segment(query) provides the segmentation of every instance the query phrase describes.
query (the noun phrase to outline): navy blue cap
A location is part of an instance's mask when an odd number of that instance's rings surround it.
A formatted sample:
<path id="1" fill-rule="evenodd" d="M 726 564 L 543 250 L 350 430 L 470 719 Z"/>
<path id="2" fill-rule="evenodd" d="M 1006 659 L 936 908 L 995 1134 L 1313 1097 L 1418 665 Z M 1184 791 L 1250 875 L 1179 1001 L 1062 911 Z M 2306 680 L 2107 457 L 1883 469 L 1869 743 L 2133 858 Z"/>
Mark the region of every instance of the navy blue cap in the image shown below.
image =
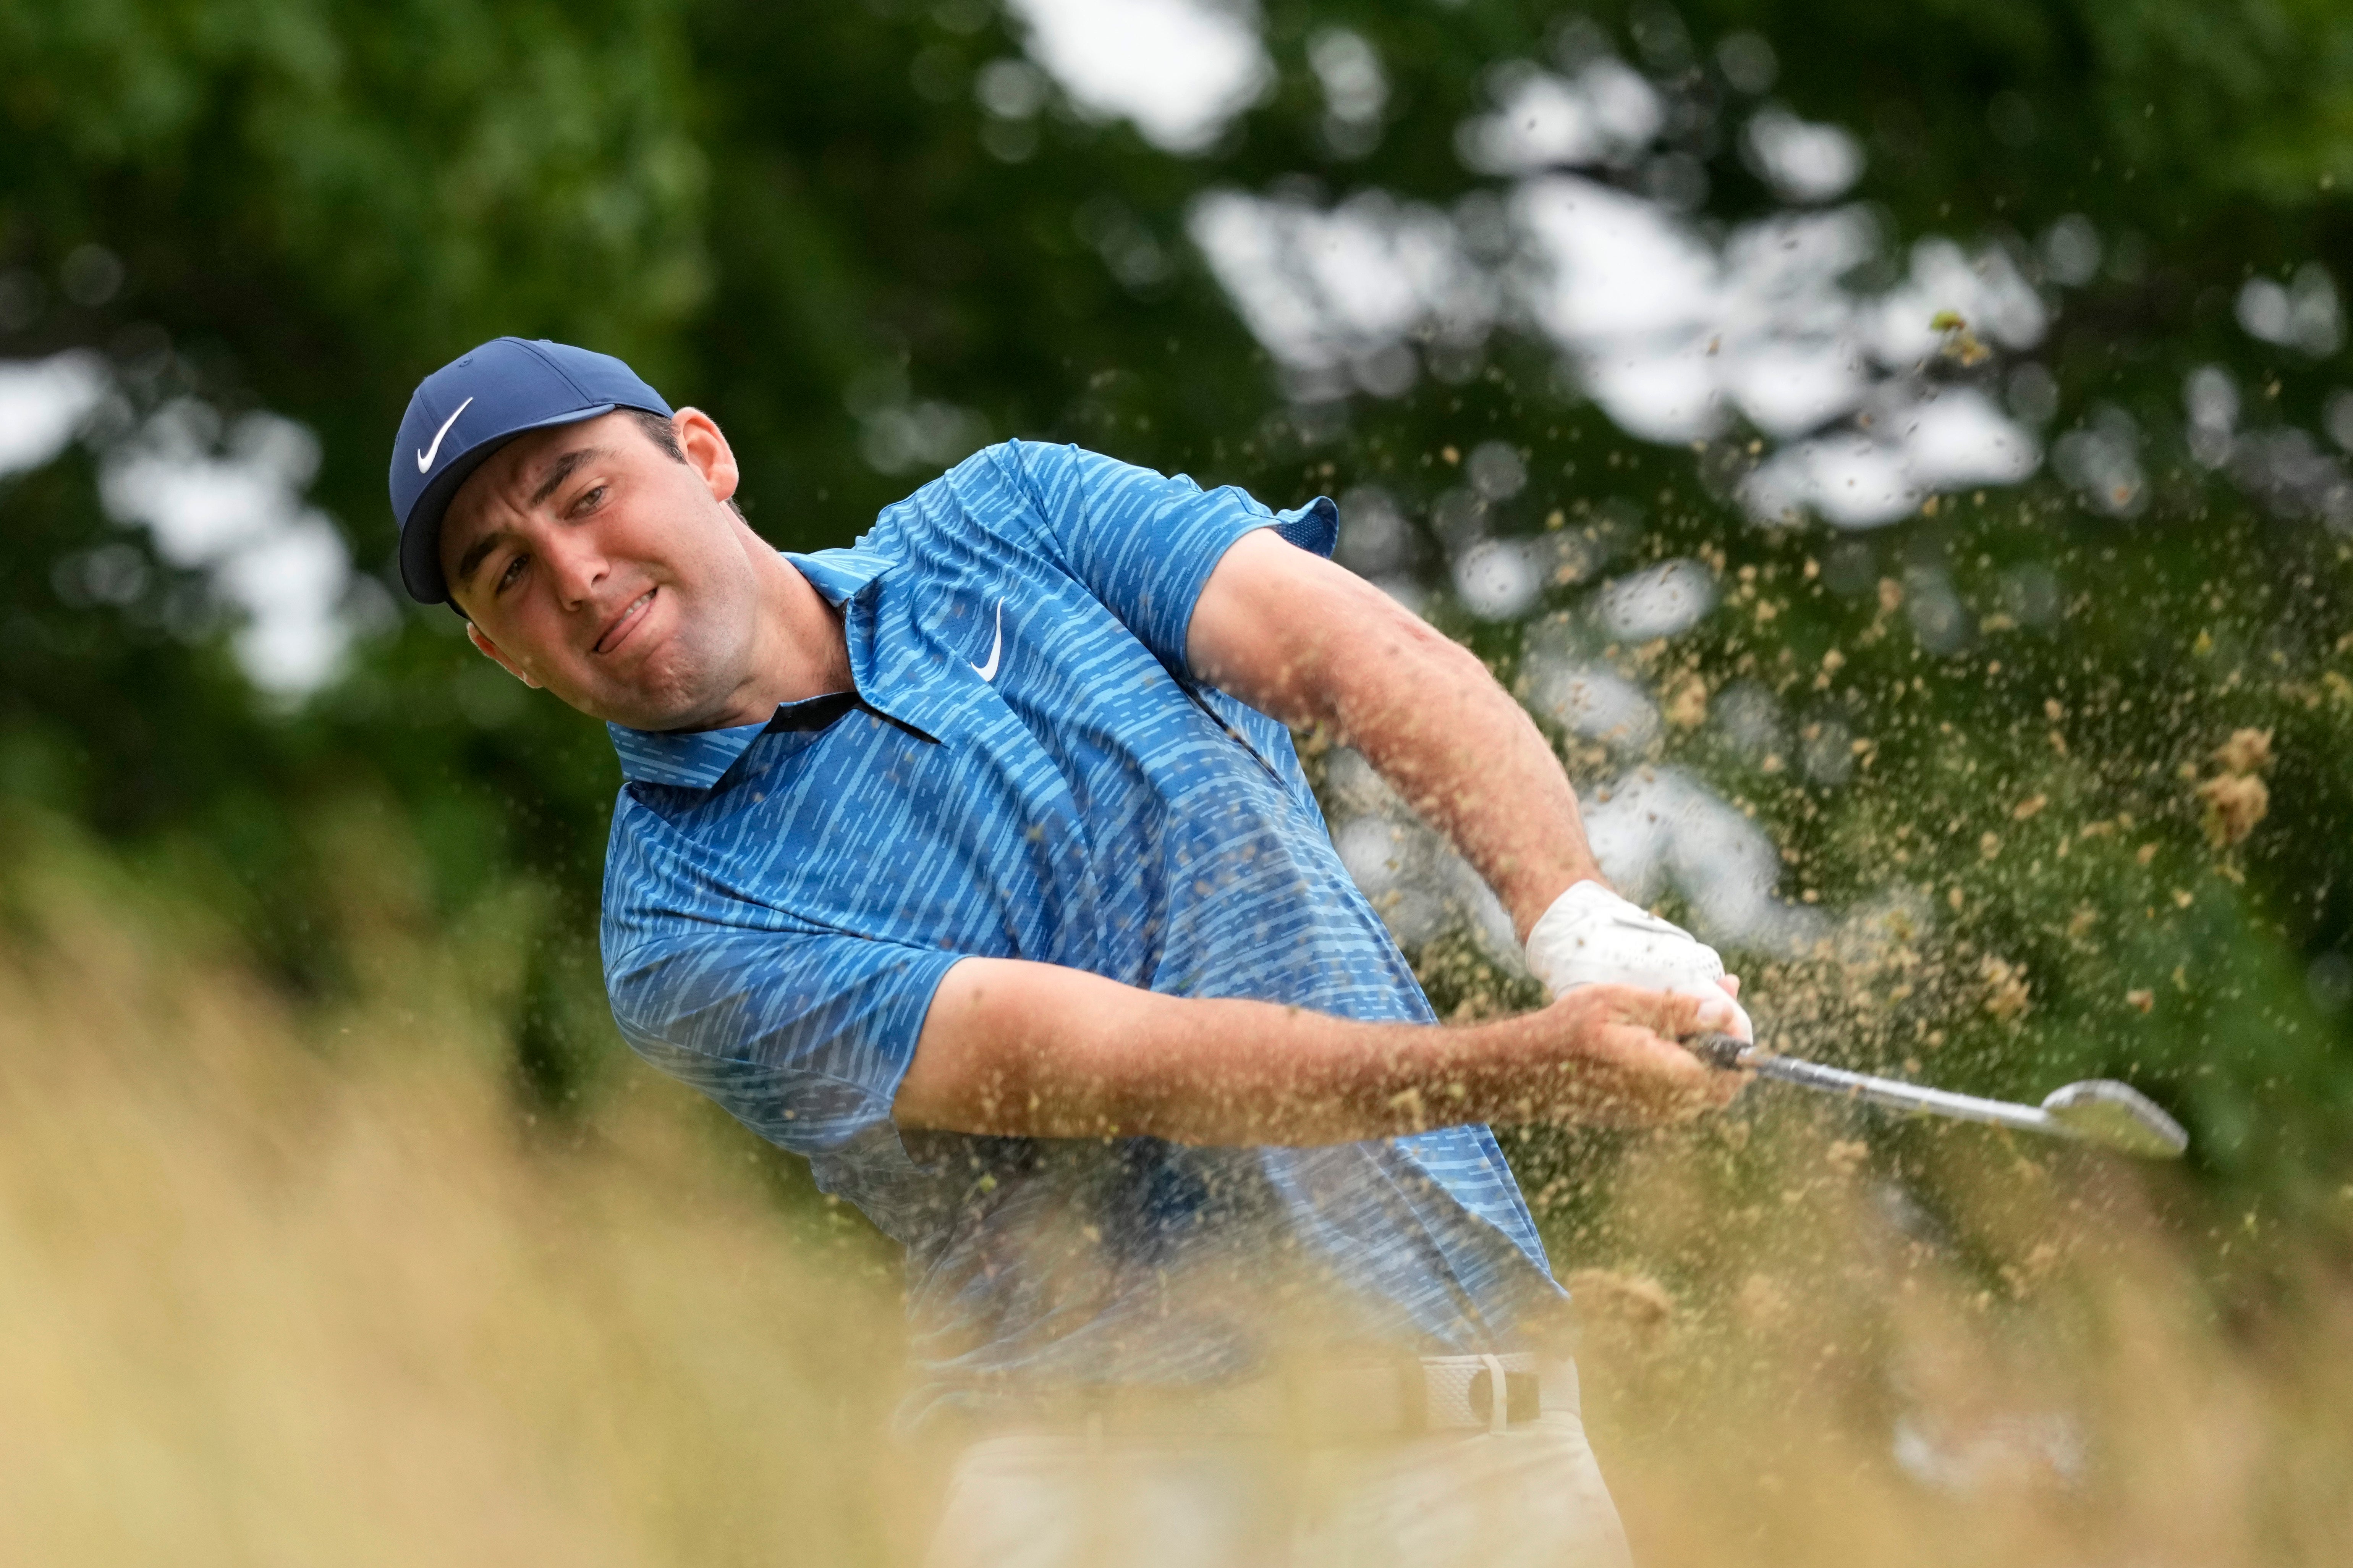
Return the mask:
<path id="1" fill-rule="evenodd" d="M 399 558 L 403 583 L 414 599 L 429 605 L 449 597 L 439 563 L 438 538 L 445 508 L 467 477 L 507 442 L 525 432 L 594 417 L 620 407 L 671 416 L 672 408 L 620 359 L 565 344 L 504 336 L 481 345 L 423 379 L 412 396 L 396 437 L 389 475 L 391 503 L 400 529 Z"/>

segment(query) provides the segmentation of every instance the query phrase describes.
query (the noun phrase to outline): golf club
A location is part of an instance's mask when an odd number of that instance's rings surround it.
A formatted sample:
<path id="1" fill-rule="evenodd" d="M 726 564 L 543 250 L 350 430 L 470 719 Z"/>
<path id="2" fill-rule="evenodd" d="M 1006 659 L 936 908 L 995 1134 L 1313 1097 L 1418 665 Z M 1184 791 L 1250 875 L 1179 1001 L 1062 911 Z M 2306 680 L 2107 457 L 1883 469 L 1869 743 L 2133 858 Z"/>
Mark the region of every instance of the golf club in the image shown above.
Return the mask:
<path id="1" fill-rule="evenodd" d="M 2038 1107 L 1991 1100 L 1831 1068 L 1784 1056 L 1719 1032 L 1686 1042 L 1687 1048 L 1720 1069 L 1753 1071 L 1762 1077 L 1911 1113 L 1937 1115 L 2078 1141 L 2141 1158 L 2175 1159 L 2185 1153 L 2189 1140 L 2183 1127 L 2130 1085 L 2097 1079 L 2063 1085 L 2045 1098 Z"/>

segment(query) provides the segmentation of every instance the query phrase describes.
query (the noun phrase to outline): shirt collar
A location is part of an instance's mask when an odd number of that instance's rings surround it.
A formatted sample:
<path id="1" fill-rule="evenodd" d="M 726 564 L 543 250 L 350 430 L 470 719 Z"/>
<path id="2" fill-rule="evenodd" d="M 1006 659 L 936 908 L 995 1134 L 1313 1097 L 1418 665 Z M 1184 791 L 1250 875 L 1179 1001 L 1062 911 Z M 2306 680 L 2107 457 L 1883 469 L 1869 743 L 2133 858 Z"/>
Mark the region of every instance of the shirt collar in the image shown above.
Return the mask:
<path id="1" fill-rule="evenodd" d="M 640 731 L 611 723 L 607 727 L 626 780 L 632 782 L 700 789 L 712 788 L 765 730 L 768 721 L 765 720 L 712 731 L 660 732 Z"/>
<path id="2" fill-rule="evenodd" d="M 765 719 L 728 728 L 693 731 L 645 731 L 608 722 L 607 729 L 627 781 L 698 789 L 712 789 L 774 721 Z M 853 621 L 865 619 L 855 613 L 870 599 L 867 591 L 894 563 L 892 558 L 861 549 L 845 548 L 806 554 L 786 551 L 783 555 L 835 607 L 849 606 Z M 863 698 L 871 683 L 866 668 L 871 660 L 859 657 L 871 647 L 871 628 L 856 627 L 850 637 L 854 682 Z M 780 714 L 806 706 L 806 701 L 781 705 Z"/>
<path id="3" fill-rule="evenodd" d="M 785 559 L 797 569 L 828 601 L 838 608 L 860 595 L 895 563 L 893 559 L 868 550 L 853 547 L 831 549 L 809 554 L 792 552 L 783 552 Z"/>

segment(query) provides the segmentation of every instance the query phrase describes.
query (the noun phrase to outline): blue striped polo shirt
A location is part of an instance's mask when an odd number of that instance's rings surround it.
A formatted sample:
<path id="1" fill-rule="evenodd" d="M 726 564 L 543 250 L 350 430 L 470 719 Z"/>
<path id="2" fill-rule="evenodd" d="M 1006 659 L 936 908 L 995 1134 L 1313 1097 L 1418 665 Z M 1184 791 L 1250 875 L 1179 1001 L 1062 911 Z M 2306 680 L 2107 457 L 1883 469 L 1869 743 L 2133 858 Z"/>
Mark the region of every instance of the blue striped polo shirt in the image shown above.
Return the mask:
<path id="1" fill-rule="evenodd" d="M 1328 500 L 1279 516 L 1235 489 L 1211 490 L 1071 447 L 1012 442 L 985 449 L 892 508 L 852 547 L 786 557 L 843 614 L 855 694 L 786 705 L 770 722 L 687 734 L 612 730 L 626 777 L 612 824 L 602 915 L 605 974 L 617 1024 L 638 1054 L 712 1097 L 763 1137 L 808 1158 L 819 1185 L 853 1202 L 907 1249 L 917 1418 L 944 1408 L 989 1414 L 1095 1385 L 1180 1385 L 1249 1376 L 1277 1345 L 1332 1352 L 1480 1353 L 1518 1347 L 1565 1301 L 1496 1141 L 1482 1125 L 1328 1147 L 1193 1147 L 1138 1137 L 1063 1140 L 968 1136 L 896 1126 L 892 1106 L 941 977 L 967 954 L 1057 963 L 1175 996 L 1257 998 L 1364 1020 L 1436 1022 L 1406 962 L 1338 859 L 1284 727 L 1191 677 L 1185 652 L 1193 605 L 1223 552 L 1259 527 L 1328 554 L 1337 524 Z"/>

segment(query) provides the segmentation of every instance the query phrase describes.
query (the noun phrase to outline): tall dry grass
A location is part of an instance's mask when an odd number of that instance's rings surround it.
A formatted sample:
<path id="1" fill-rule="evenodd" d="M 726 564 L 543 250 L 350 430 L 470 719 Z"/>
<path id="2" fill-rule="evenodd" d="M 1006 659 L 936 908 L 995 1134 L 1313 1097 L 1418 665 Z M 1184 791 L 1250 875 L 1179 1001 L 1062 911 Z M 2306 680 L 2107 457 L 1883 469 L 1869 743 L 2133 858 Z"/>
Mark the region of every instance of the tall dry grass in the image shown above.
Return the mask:
<path id="1" fill-rule="evenodd" d="M 2353 1563 L 2353 1289 L 2319 1240 L 2221 1234 L 2186 1183 L 2085 1151 L 2031 1147 L 1977 1130 L 1936 1131 L 1866 1152 L 1839 1110 L 1788 1103 L 1755 1122 L 1748 1148 L 1704 1133 L 1638 1153 L 1617 1175 L 1600 1249 L 1679 1275 L 1679 1291 L 1619 1271 L 1588 1279 L 1588 1418 L 1639 1545 L 1652 1563 L 1915 1564 L 1963 1568 L 2087 1563 L 2233 1565 Z"/>
<path id="2" fill-rule="evenodd" d="M 923 1536 L 933 1471 L 883 1431 L 898 1381 L 897 1279 L 869 1237 L 807 1201 L 779 1203 L 769 1161 L 681 1093 L 633 1069 L 581 1120 L 555 1128 L 525 1118 L 491 1018 L 524 921 L 493 902 L 438 933 L 393 871 L 350 890 L 365 965 L 351 1004 L 296 1010 L 256 980 L 205 914 L 155 894 L 110 859 L 46 830 L 16 833 L 0 893 L 0 1563 L 38 1564 L 879 1563 L 903 1560 Z M 2256 1235 L 2225 1235 L 2186 1188 L 2081 1154 L 2010 1145 L 1976 1132 L 1862 1147 L 1841 1119 L 1785 1100 L 1747 1118 L 1622 1149 L 1562 1262 L 1588 1268 L 1588 1417 L 1641 1554 L 1649 1564 L 2322 1564 L 2353 1561 L 2353 1289 L 2317 1247 Z"/>
<path id="3" fill-rule="evenodd" d="M 298 1016 L 226 959 L 200 915 L 151 901 L 134 879 L 68 846 L 18 840 L 0 950 L 0 1563 L 28 1564 L 854 1563 L 882 1560 L 907 1515 L 903 1459 L 881 1436 L 897 1375 L 898 1281 L 860 1234 L 781 1211 L 761 1167 L 681 1094 L 618 1092 L 584 1126 L 550 1134 L 525 1121 L 478 998 L 504 936 L 495 911 L 438 948 L 389 931 L 366 1005 Z"/>

